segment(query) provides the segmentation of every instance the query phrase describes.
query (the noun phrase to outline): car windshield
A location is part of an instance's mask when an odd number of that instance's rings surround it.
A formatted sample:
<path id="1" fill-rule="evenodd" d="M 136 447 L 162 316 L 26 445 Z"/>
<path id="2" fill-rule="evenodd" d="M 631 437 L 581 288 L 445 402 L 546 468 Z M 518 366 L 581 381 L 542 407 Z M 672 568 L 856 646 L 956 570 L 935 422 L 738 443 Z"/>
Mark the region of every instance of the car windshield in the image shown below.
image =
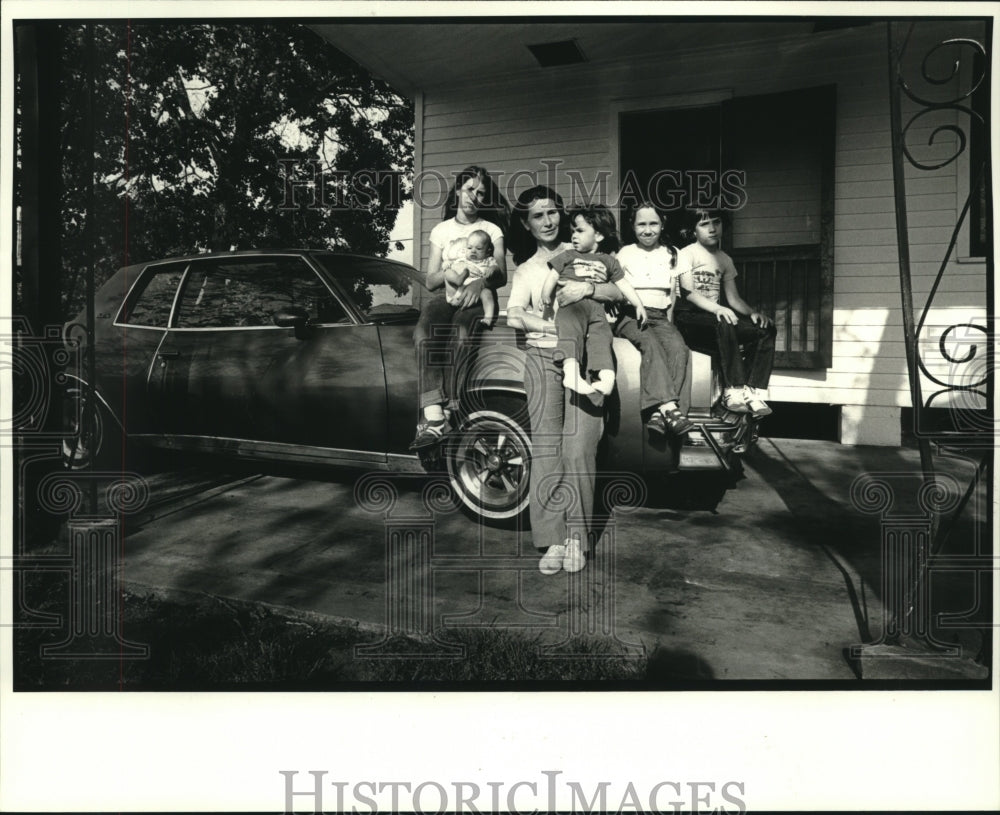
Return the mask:
<path id="1" fill-rule="evenodd" d="M 420 305 L 427 292 L 417 271 L 408 266 L 378 259 L 334 254 L 317 254 L 316 258 L 327 272 L 339 282 L 348 291 L 359 310 L 369 319 L 376 319 L 411 316 L 419 312 Z"/>

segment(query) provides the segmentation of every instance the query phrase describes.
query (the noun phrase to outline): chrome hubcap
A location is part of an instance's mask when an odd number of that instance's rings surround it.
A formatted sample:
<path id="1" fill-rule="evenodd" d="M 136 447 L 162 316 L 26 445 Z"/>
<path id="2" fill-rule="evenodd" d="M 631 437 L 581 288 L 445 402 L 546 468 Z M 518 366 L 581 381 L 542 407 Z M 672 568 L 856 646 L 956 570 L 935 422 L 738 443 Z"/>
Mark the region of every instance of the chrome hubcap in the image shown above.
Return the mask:
<path id="1" fill-rule="evenodd" d="M 466 507 L 482 517 L 493 519 L 509 519 L 522 512 L 527 502 L 528 474 L 531 445 L 526 432 L 504 412 L 487 408 L 467 416 L 461 428 L 451 436 L 446 460 L 453 488 Z"/>
<path id="2" fill-rule="evenodd" d="M 470 464 L 479 483 L 486 488 L 503 491 L 508 496 L 516 493 L 523 474 L 524 458 L 508 434 L 502 432 L 495 435 L 479 434 L 471 448 Z"/>

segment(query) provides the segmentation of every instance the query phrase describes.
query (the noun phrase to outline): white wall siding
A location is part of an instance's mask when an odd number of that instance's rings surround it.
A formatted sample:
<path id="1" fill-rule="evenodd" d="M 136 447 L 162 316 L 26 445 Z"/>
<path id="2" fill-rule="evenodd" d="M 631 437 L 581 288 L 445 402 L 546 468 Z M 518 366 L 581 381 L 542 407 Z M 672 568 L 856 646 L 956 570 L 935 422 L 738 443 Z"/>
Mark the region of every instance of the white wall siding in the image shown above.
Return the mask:
<path id="1" fill-rule="evenodd" d="M 903 342 L 890 140 L 885 26 L 875 25 L 800 39 L 661 55 L 643 55 L 609 64 L 555 68 L 454 87 L 428 88 L 423 95 L 419 168 L 448 177 L 470 163 L 482 164 L 495 173 L 509 199 L 536 182 L 523 172 L 537 174 L 537 183 L 551 183 L 569 200 L 598 183 L 598 200 L 614 202 L 618 171 L 616 111 L 671 106 L 694 94 L 715 92 L 740 97 L 835 83 L 838 89 L 835 169 L 833 365 L 822 371 L 777 370 L 771 380 L 772 400 L 879 406 L 907 406 L 910 400 Z M 914 298 L 919 318 L 968 190 L 965 165 L 956 161 L 940 171 L 923 173 L 909 166 L 906 174 Z M 986 286 L 984 261 L 951 262 L 926 323 L 931 327 L 984 319 Z M 789 187 L 755 214 L 755 229 L 777 230 L 789 209 L 780 202 L 795 200 L 795 172 L 784 178 L 776 166 L 768 183 Z M 941 119 L 916 124 L 907 140 L 924 157 L 945 158 L 954 151 L 954 137 L 940 132 L 931 146 L 926 143 Z M 440 195 L 421 210 L 414 257 L 419 265 L 427 259 L 427 233 L 441 217 Z M 935 40 L 918 29 L 913 51 L 922 54 Z M 428 195 L 442 187 L 436 179 L 426 179 L 418 192 Z M 932 360 L 933 372 L 957 376 L 945 361 Z M 550 174 L 540 161 L 559 159 L 559 166 Z M 965 243 L 959 245 L 959 256 L 967 254 Z M 970 25 L 969 35 L 983 36 Z"/>

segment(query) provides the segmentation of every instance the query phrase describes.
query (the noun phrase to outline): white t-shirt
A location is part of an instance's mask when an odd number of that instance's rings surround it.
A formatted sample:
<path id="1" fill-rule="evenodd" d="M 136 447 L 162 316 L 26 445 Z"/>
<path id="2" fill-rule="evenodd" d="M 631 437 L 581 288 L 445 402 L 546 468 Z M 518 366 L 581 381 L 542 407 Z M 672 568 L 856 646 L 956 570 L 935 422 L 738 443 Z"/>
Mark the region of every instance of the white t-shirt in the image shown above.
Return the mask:
<path id="1" fill-rule="evenodd" d="M 641 302 L 648 308 L 667 309 L 671 303 L 671 293 L 675 269 L 671 268 L 671 252 L 664 246 L 660 245 L 648 251 L 636 244 L 629 244 L 618 251 L 617 258 L 624 271 L 626 280 L 635 288 Z"/>
<path id="2" fill-rule="evenodd" d="M 678 255 L 676 275 L 681 285 L 690 291 L 696 291 L 717 304 L 720 299 L 720 291 L 724 280 L 735 279 L 738 273 L 730 257 L 722 250 L 710 251 L 696 242 L 681 249 Z"/>
<path id="3" fill-rule="evenodd" d="M 507 307 L 508 314 L 512 308 L 522 308 L 527 312 L 541 317 L 543 313 L 542 296 L 545 281 L 551 270 L 547 262 L 572 246 L 567 243 L 551 252 L 541 250 L 516 268 L 513 277 Z M 539 347 L 555 347 L 557 339 L 556 333 L 546 334 L 539 332 L 527 332 L 527 344 Z M 558 302 L 553 302 L 553 309 L 558 309 Z"/>
<path id="4" fill-rule="evenodd" d="M 470 233 L 480 230 L 487 232 L 496 247 L 497 242 L 503 240 L 502 230 L 493 223 L 481 218 L 470 224 L 461 223 L 453 218 L 441 222 L 433 227 L 429 236 L 429 242 L 442 250 L 442 269 L 456 260 L 462 260 L 466 259 L 467 240 Z"/>

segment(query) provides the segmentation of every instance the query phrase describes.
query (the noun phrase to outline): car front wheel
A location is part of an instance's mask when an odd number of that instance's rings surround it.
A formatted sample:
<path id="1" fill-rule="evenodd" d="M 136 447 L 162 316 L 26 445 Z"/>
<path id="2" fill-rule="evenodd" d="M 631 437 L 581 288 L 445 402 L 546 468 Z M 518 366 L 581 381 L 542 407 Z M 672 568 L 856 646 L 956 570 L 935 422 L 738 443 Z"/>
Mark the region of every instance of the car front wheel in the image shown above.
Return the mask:
<path id="1" fill-rule="evenodd" d="M 529 498 L 530 440 L 528 432 L 516 418 L 523 409 L 523 404 L 512 399 L 488 404 L 469 414 L 455 433 L 447 457 L 447 469 L 452 486 L 463 504 L 476 516 L 495 521 L 508 521 L 520 515 L 527 506 Z"/>

